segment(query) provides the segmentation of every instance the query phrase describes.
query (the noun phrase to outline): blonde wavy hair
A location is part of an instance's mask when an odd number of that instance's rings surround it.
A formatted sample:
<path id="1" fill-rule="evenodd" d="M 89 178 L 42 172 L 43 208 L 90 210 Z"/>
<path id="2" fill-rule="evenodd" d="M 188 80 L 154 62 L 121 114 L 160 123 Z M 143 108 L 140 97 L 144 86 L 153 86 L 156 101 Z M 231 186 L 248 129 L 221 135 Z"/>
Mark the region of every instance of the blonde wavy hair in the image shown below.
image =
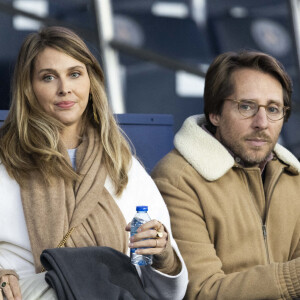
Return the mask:
<path id="1" fill-rule="evenodd" d="M 39 170 L 47 182 L 52 175 L 73 180 L 78 176 L 59 151 L 60 130 L 64 127 L 60 122 L 44 112 L 38 103 L 32 87 L 32 79 L 35 61 L 37 57 L 47 46 L 62 52 L 85 64 L 90 78 L 90 91 L 92 100 L 88 104 L 83 116 L 85 124 L 90 123 L 99 130 L 99 134 L 104 150 L 104 162 L 115 188 L 116 194 L 120 195 L 128 183 L 128 172 L 131 161 L 131 153 L 130 148 L 115 120 L 108 103 L 105 91 L 103 72 L 97 60 L 80 37 L 69 29 L 61 27 L 45 27 L 40 32 L 30 34 L 22 44 L 15 67 L 12 85 L 12 101 L 8 116 L 0 130 L 0 158 L 7 170 L 9 175 L 22 185 L 22 180 L 31 170 Z M 98 118 L 99 124 L 94 120 L 93 106 Z"/>

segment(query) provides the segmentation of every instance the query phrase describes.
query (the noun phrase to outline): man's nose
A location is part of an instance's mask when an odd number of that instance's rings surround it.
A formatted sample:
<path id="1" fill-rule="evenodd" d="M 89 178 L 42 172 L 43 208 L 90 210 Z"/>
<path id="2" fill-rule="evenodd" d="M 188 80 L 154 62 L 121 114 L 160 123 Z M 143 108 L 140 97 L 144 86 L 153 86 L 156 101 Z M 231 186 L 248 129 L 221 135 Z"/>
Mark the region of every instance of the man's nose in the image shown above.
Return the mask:
<path id="1" fill-rule="evenodd" d="M 253 119 L 253 127 L 257 128 L 264 129 L 268 127 L 269 122 L 266 111 L 265 107 L 259 107 L 257 112 Z"/>

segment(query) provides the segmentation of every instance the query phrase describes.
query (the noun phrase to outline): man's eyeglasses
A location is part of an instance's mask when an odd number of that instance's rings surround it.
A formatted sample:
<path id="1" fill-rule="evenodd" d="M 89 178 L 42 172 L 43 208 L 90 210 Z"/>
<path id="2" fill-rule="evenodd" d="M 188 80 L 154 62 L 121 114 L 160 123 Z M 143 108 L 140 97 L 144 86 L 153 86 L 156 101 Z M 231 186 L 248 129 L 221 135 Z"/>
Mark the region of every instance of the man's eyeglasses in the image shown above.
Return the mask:
<path id="1" fill-rule="evenodd" d="M 267 105 L 259 105 L 255 102 L 250 100 L 242 100 L 228 99 L 228 98 L 224 100 L 226 100 L 236 102 L 238 105 L 238 110 L 241 115 L 247 118 L 248 118 L 252 117 L 256 115 L 260 107 L 264 107 L 266 112 L 267 117 L 269 120 L 276 121 L 282 119 L 290 108 L 286 106 L 282 106 L 278 104 L 274 103 L 271 103 Z"/>

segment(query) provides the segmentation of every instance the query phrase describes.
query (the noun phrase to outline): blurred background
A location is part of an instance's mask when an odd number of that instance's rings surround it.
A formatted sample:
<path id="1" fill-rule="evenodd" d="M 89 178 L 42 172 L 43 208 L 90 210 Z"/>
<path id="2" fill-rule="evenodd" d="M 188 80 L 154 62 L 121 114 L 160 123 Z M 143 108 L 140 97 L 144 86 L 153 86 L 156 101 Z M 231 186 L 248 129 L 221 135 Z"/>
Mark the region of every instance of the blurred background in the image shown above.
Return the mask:
<path id="1" fill-rule="evenodd" d="M 299 26 L 300 2 L 296 0 L 131 0 L 0 0 L 0 110 L 9 110 L 10 100 L 10 82 L 14 65 L 19 48 L 25 36 L 31 32 L 39 30 L 42 26 L 57 25 L 65 26 L 74 30 L 84 39 L 101 64 L 106 74 L 106 85 L 110 103 L 114 112 L 118 114 L 128 113 L 149 114 L 169 114 L 173 116 L 174 122 L 173 131 L 177 131 L 187 116 L 203 112 L 203 92 L 205 72 L 215 56 L 225 51 L 245 49 L 255 49 L 271 54 L 282 62 L 293 81 L 294 86 L 293 101 L 293 112 L 289 122 L 284 125 L 280 141 L 300 159 L 300 120 Z"/>

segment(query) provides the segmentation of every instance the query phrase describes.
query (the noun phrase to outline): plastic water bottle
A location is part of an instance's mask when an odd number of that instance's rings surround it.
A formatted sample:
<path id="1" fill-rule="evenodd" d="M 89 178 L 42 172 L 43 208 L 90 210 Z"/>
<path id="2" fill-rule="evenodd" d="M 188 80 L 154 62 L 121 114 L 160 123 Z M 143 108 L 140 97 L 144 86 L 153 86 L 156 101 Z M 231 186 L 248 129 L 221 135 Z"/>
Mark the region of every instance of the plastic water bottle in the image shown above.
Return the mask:
<path id="1" fill-rule="evenodd" d="M 137 229 L 143 224 L 151 220 L 150 216 L 148 214 L 148 206 L 137 206 L 136 209 L 136 213 L 131 223 L 131 231 L 130 235 L 132 236 L 136 234 L 137 233 Z M 131 263 L 137 265 L 141 266 L 150 265 L 152 264 L 152 255 L 143 255 L 137 254 L 134 252 L 138 249 L 136 248 L 131 248 L 130 251 Z"/>

